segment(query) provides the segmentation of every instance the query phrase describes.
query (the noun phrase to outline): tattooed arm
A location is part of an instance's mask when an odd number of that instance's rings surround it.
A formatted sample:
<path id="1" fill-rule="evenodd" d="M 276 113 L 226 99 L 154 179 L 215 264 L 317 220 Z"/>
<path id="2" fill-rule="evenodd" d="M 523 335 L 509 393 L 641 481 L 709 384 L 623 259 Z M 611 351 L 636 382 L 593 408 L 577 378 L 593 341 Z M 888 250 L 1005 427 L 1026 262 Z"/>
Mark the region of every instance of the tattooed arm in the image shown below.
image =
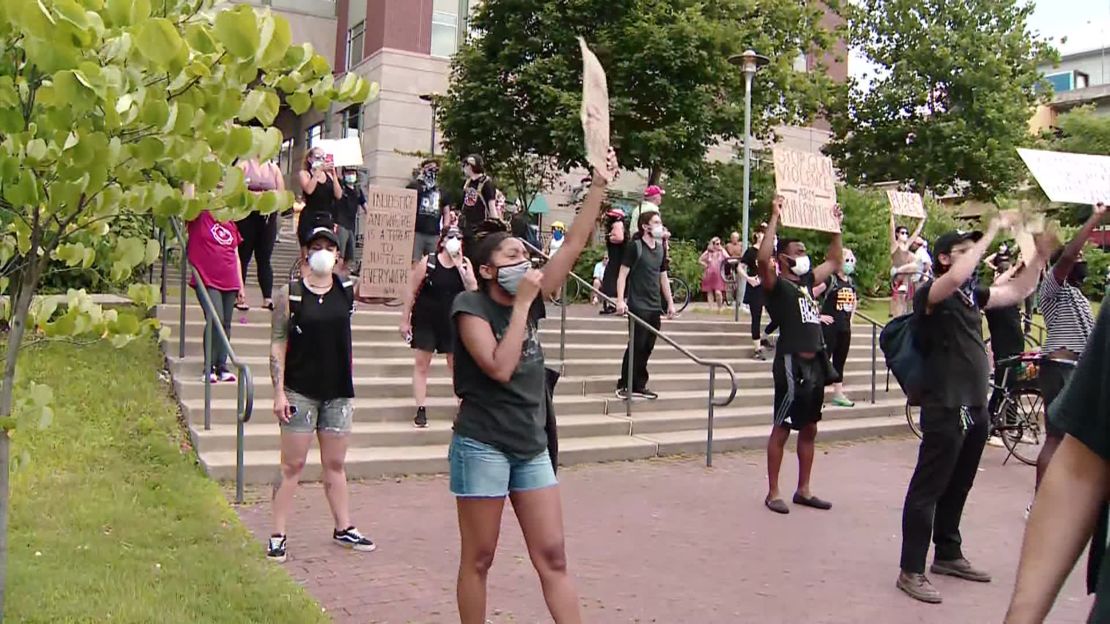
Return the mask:
<path id="1" fill-rule="evenodd" d="M 289 410 L 289 405 L 284 388 L 285 357 L 286 353 L 289 327 L 289 294 L 288 285 L 278 290 L 273 301 L 274 307 L 271 323 L 271 349 L 269 362 L 270 374 L 274 389 L 274 401 L 273 408 L 274 414 L 280 422 L 288 422 L 290 417 Z"/>

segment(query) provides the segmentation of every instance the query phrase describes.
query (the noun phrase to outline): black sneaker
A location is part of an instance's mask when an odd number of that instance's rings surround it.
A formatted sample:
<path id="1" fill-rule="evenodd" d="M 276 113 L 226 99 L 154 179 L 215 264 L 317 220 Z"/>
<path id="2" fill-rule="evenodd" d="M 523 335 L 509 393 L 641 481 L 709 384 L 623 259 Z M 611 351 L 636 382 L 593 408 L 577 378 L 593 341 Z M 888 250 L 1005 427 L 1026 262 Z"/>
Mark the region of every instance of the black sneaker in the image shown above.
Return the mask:
<path id="1" fill-rule="evenodd" d="M 376 545 L 368 538 L 364 536 L 353 526 L 352 526 L 343 531 L 333 531 L 333 541 L 338 545 L 362 552 L 370 552 L 376 550 Z"/>
<path id="2" fill-rule="evenodd" d="M 428 424 L 427 416 L 425 407 L 419 407 L 417 411 L 416 415 L 414 419 L 414 426 L 418 428 L 427 428 Z"/>
<path id="3" fill-rule="evenodd" d="M 650 390 L 645 388 L 641 390 L 634 390 L 632 395 L 636 398 L 640 398 L 650 400 L 655 400 L 659 398 L 659 395 Z"/>
<path id="4" fill-rule="evenodd" d="M 282 535 L 272 535 L 269 539 L 267 551 L 267 558 L 278 563 L 284 563 L 287 557 L 286 548 L 286 536 Z"/>

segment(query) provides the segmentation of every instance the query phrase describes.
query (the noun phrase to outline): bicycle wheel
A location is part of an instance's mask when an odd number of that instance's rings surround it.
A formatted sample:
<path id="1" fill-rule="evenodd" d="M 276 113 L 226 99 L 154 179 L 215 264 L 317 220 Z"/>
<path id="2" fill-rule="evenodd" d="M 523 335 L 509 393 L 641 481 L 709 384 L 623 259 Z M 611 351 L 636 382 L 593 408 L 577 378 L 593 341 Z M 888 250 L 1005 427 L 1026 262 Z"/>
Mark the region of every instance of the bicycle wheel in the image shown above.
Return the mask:
<path id="1" fill-rule="evenodd" d="M 685 281 L 677 277 L 670 277 L 669 279 L 673 302 L 676 313 L 682 313 L 688 306 L 690 302 L 690 293 L 689 288 Z"/>
<path id="2" fill-rule="evenodd" d="M 1001 435 L 1004 445 L 1012 455 L 1027 465 L 1035 465 L 1046 437 L 1045 423 L 1046 411 L 1040 392 L 1033 388 L 1025 387 L 1006 394 L 994 417 L 996 423 L 1001 422 L 996 428 Z"/>
<path id="3" fill-rule="evenodd" d="M 920 427 L 920 407 L 911 405 L 907 402 L 905 409 L 906 417 L 909 426 L 911 430 L 919 439 L 922 438 L 922 433 Z"/>

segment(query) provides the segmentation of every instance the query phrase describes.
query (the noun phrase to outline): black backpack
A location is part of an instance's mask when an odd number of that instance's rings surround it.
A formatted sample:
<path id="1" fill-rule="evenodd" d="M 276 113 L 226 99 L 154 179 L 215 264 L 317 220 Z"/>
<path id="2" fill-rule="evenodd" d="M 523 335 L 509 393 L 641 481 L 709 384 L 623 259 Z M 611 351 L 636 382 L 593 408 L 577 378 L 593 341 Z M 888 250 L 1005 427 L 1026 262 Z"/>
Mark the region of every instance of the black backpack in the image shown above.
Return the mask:
<path id="1" fill-rule="evenodd" d="M 883 329 L 879 337 L 880 347 L 883 352 L 888 369 L 892 372 L 902 389 L 908 400 L 908 405 L 920 406 L 924 387 L 925 359 L 917 338 L 917 318 L 915 314 L 910 313 L 891 320 Z"/>
<path id="2" fill-rule="evenodd" d="M 297 315 L 299 315 L 305 288 L 302 280 L 298 279 L 290 282 L 289 287 L 289 325 L 291 330 L 295 329 Z M 349 278 L 341 278 L 337 275 L 333 275 L 333 288 L 335 283 L 338 283 L 343 289 L 348 301 L 350 312 L 353 315 L 355 311 L 355 298 L 354 281 Z"/>

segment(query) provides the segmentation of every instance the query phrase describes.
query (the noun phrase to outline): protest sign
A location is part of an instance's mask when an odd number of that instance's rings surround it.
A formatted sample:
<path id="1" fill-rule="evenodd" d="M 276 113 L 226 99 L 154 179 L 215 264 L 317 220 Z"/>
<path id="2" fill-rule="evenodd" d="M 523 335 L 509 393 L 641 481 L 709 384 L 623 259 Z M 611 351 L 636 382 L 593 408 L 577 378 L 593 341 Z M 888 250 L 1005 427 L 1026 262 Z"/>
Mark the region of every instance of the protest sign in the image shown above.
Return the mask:
<path id="1" fill-rule="evenodd" d="M 607 157 L 610 144 L 610 130 L 609 101 L 606 75 L 602 66 L 583 38 L 579 37 L 580 48 L 583 58 L 583 91 L 581 117 L 584 135 L 588 163 L 598 172 L 604 175 L 607 170 Z"/>
<path id="2" fill-rule="evenodd" d="M 1049 199 L 1054 202 L 1090 204 L 1110 202 L 1110 156 L 1080 154 L 1024 149 L 1018 149 L 1019 154 Z"/>
<path id="3" fill-rule="evenodd" d="M 887 195 L 894 215 L 904 216 L 919 219 L 927 218 L 922 198 L 919 194 L 909 192 L 887 191 Z"/>
<path id="4" fill-rule="evenodd" d="M 313 147 L 321 149 L 325 154 L 329 154 L 333 156 L 335 166 L 339 168 L 346 167 L 361 167 L 364 163 L 361 142 L 356 136 L 342 139 L 318 139 L 313 143 Z"/>
<path id="5" fill-rule="evenodd" d="M 773 159 L 777 192 L 785 198 L 782 210 L 782 226 L 833 232 L 840 232 L 840 224 L 834 213 L 836 203 L 835 178 L 831 159 L 818 153 L 804 152 L 776 145 L 773 151 Z"/>
<path id="6" fill-rule="evenodd" d="M 367 198 L 363 256 L 360 274 L 359 297 L 393 299 L 402 298 L 408 286 L 409 274 L 412 268 L 412 258 L 417 207 L 417 192 L 414 190 L 369 186 Z"/>

